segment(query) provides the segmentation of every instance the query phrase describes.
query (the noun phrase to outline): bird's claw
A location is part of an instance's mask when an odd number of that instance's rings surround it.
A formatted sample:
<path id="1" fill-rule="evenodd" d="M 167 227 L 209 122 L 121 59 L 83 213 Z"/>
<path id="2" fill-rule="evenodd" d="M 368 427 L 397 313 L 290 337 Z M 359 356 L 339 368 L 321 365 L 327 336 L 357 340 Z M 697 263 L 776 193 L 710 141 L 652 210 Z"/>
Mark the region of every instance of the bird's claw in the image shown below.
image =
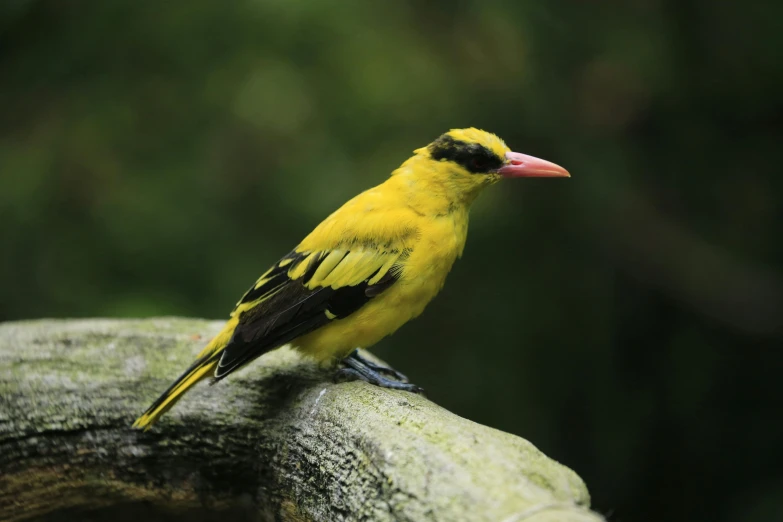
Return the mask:
<path id="1" fill-rule="evenodd" d="M 351 381 L 358 380 L 363 380 L 362 375 L 358 372 L 352 368 L 342 368 L 333 374 L 333 382 L 338 383 Z"/>
<path id="2" fill-rule="evenodd" d="M 350 380 L 361 380 L 381 387 L 406 391 L 419 394 L 423 393 L 423 388 L 414 384 L 411 384 L 403 374 L 391 368 L 379 365 L 368 360 L 360 355 L 356 350 L 343 361 L 347 366 L 341 369 L 335 373 L 334 378 L 335 382 L 342 382 Z M 383 373 L 392 375 L 400 379 L 399 381 L 391 379 L 383 375 Z"/>
<path id="3" fill-rule="evenodd" d="M 409 380 L 406 375 L 390 367 L 376 363 L 361 355 L 357 347 L 349 356 L 355 359 L 362 364 L 375 372 L 382 373 L 393 376 L 395 379 L 404 383 L 409 383 Z"/>

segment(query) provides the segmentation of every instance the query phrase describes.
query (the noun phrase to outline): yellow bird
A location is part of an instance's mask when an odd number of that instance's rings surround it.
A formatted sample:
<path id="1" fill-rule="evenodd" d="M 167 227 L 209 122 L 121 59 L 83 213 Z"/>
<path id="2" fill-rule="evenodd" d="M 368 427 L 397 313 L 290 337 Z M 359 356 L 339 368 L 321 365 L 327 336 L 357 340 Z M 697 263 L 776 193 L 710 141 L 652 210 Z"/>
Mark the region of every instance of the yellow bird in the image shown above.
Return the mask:
<path id="1" fill-rule="evenodd" d="M 263 354 L 286 344 L 323 363 L 345 362 L 342 374 L 381 386 L 417 392 L 418 388 L 392 369 L 378 366 L 361 357 L 355 348 L 368 348 L 418 315 L 443 287 L 447 274 L 465 247 L 470 205 L 484 188 L 508 177 L 569 177 L 567 170 L 547 161 L 513 152 L 496 135 L 474 128 L 450 130 L 424 148 L 417 149 L 385 182 L 354 197 L 326 219 L 254 283 L 237 304 L 221 332 L 202 350 L 192 365 L 134 422 L 134 427 L 147 429 L 197 382 L 212 375 L 216 382 Z M 399 380 L 388 378 L 383 373 L 395 375 Z"/>

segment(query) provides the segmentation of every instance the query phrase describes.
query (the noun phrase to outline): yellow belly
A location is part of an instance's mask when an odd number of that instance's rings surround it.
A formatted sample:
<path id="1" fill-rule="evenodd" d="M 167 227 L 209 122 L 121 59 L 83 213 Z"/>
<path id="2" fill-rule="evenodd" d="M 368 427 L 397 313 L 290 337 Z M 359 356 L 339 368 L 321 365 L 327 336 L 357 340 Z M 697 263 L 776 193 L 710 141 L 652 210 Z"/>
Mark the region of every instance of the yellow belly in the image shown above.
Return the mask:
<path id="1" fill-rule="evenodd" d="M 342 359 L 357 347 L 368 348 L 396 330 L 411 319 L 419 315 L 437 292 L 437 289 L 425 288 L 421 285 L 399 285 L 397 284 L 345 319 L 339 319 L 319 329 L 296 340 L 292 345 L 301 352 L 325 362 Z"/>

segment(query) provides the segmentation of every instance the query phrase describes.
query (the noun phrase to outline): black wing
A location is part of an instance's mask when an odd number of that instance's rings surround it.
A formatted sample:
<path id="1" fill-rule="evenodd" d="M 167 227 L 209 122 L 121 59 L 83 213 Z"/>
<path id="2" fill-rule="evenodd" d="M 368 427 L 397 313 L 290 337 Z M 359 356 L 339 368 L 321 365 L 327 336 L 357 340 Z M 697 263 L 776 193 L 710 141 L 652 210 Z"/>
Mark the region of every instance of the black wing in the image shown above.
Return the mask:
<path id="1" fill-rule="evenodd" d="M 224 349 L 215 373 L 215 380 L 220 379 L 259 356 L 335 320 L 347 317 L 395 283 L 400 278 L 401 264 L 410 252 L 393 250 L 386 252 L 357 249 L 341 251 L 336 249 L 324 252 L 293 252 L 284 257 L 246 292 L 232 315 L 238 315 L 238 324 L 230 341 Z"/>

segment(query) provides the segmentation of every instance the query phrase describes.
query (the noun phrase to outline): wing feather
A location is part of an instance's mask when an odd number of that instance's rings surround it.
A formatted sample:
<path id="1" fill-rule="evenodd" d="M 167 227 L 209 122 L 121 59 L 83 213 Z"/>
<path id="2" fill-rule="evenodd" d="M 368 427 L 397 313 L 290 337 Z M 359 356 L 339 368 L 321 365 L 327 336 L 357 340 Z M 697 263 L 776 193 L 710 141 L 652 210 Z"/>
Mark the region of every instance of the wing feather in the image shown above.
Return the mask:
<path id="1" fill-rule="evenodd" d="M 311 279 L 312 284 L 317 284 L 330 274 L 335 267 L 341 262 L 348 253 L 347 251 L 336 249 L 330 252 L 322 261 Z"/>
<path id="2" fill-rule="evenodd" d="M 386 251 L 353 246 L 349 248 L 309 252 L 291 252 L 272 267 L 245 293 L 232 314 L 238 317 L 238 324 L 230 341 L 223 350 L 214 376 L 220 379 L 269 350 L 287 343 L 332 321 L 347 317 L 395 283 L 400 277 L 402 265 L 409 251 L 393 249 Z"/>

